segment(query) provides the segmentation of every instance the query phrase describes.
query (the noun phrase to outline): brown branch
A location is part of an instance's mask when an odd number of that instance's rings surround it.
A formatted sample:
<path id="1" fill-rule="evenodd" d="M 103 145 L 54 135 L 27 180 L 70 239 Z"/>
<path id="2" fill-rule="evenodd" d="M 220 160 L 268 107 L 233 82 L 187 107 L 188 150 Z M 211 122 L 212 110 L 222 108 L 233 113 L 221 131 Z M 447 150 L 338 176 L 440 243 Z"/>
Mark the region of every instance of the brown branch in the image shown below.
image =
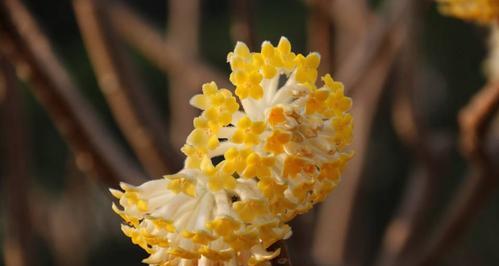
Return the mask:
<path id="1" fill-rule="evenodd" d="M 382 265 L 401 265 L 411 252 L 423 238 L 431 205 L 434 199 L 438 177 L 442 175 L 446 165 L 444 161 L 450 143 L 447 139 L 439 138 L 429 132 L 422 120 L 421 114 L 415 103 L 417 82 L 416 80 L 417 74 L 414 69 L 417 65 L 415 58 L 418 52 L 413 49 L 417 34 L 411 33 L 412 41 L 408 42 L 398 71 L 397 88 L 392 112 L 395 130 L 405 145 L 412 151 L 417 161 L 407 182 L 404 195 L 395 213 L 386 230 L 377 264 Z"/>
<path id="2" fill-rule="evenodd" d="M 492 119 L 498 110 L 499 106 L 499 84 L 495 83 L 484 87 L 459 114 L 459 121 L 461 129 L 461 139 L 462 149 L 465 156 L 470 161 L 472 169 L 470 174 L 460 186 L 438 225 L 428 241 L 421 246 L 422 252 L 418 256 L 416 265 L 433 265 L 454 245 L 457 240 L 467 228 L 483 205 L 484 205 L 491 194 L 497 188 L 499 173 L 498 164 L 487 153 L 485 146 L 485 135 Z"/>
<path id="3" fill-rule="evenodd" d="M 197 58 L 199 53 L 199 40 L 200 0 L 187 0 L 183 1 L 169 0 L 169 6 L 168 43 L 175 46 L 177 50 L 184 51 L 191 58 Z M 168 75 L 169 85 L 169 92 L 170 122 L 172 126 L 170 129 L 170 138 L 176 149 L 179 148 L 184 144 L 186 137 L 193 128 L 192 122 L 193 118 L 199 114 L 197 110 L 193 108 L 189 105 L 189 101 L 192 96 L 199 91 L 199 87 L 195 86 L 190 86 L 188 82 L 184 79 L 182 75 Z"/>
<path id="4" fill-rule="evenodd" d="M 416 105 L 418 86 L 425 86 L 419 82 L 421 69 L 419 68 L 417 43 L 420 29 L 420 17 L 429 5 L 423 1 L 413 6 L 410 17 L 408 39 L 398 68 L 395 91 L 395 98 L 392 110 L 393 122 L 395 130 L 402 141 L 414 154 L 417 162 L 408 178 L 404 194 L 394 216 L 389 223 L 382 241 L 382 245 L 377 265 L 401 265 L 411 252 L 423 238 L 431 205 L 434 199 L 438 177 L 443 174 L 445 167 L 444 159 L 449 147 L 450 142 L 442 138 L 438 138 L 429 132 L 423 120 L 420 110 Z"/>
<path id="5" fill-rule="evenodd" d="M 109 11 L 113 26 L 121 36 L 145 56 L 149 60 L 165 73 L 171 76 L 177 76 L 184 79 L 185 84 L 188 84 L 189 90 L 199 89 L 202 84 L 214 80 L 220 86 L 230 88 L 230 86 L 225 75 L 218 72 L 207 65 L 191 57 L 175 46 L 165 41 L 163 35 L 156 30 L 148 23 L 125 4 L 118 2 L 113 2 L 113 6 Z"/>
<path id="6" fill-rule="evenodd" d="M 353 213 L 359 201 L 359 196 L 362 169 L 364 164 L 367 145 L 374 116 L 378 106 L 378 102 L 385 86 L 385 81 L 391 68 L 392 63 L 400 48 L 405 34 L 404 27 L 401 23 L 391 35 L 389 44 L 374 62 L 375 62 L 364 75 L 362 80 L 358 83 L 359 88 L 353 96 L 354 105 L 351 112 L 355 120 L 353 148 L 357 155 L 349 163 L 343 175 L 343 180 L 341 184 L 322 206 L 315 235 L 314 250 L 314 256 L 318 263 L 325 264 L 343 265 L 350 260 L 361 259 L 357 254 L 352 254 L 359 250 L 352 243 Z"/>
<path id="7" fill-rule="evenodd" d="M 280 249 L 280 252 L 278 256 L 271 261 L 272 266 L 292 266 L 292 265 L 288 251 L 288 249 L 284 240 L 280 240 L 272 245 L 270 248 L 270 250 Z"/>
<path id="8" fill-rule="evenodd" d="M 336 78 L 344 83 L 347 91 L 352 95 L 354 90 L 360 87 L 357 83 L 363 80 L 363 76 L 368 70 L 383 51 L 390 41 L 391 36 L 398 26 L 403 23 L 410 9 L 411 0 L 403 0 L 395 1 L 386 1 L 383 7 L 383 11 L 379 18 L 376 19 L 372 26 L 370 26 L 362 41 L 355 46 L 340 66 Z"/>
<path id="9" fill-rule="evenodd" d="M 372 120 L 377 108 L 377 103 L 383 89 L 384 81 L 388 74 L 391 65 L 404 39 L 406 27 L 403 18 L 411 1 L 406 0 L 402 1 L 389 1 L 384 8 L 384 15 L 380 18 L 370 27 L 369 34 L 360 42 L 341 67 L 336 77 L 344 83 L 349 92 L 353 94 L 354 104 L 352 111 L 355 120 L 353 149 L 357 155 L 350 163 L 344 174 L 344 180 L 342 184 L 321 208 L 318 225 L 316 230 L 314 248 L 314 256 L 318 263 L 327 264 L 344 264 L 359 260 L 361 256 L 353 253 L 356 238 L 352 231 L 354 226 L 352 218 L 359 200 L 360 182 Z"/>
<path id="10" fill-rule="evenodd" d="M 319 67 L 319 74 L 323 75 L 331 71 L 332 59 L 331 47 L 332 27 L 328 14 L 324 11 L 324 7 L 332 4 L 332 1 L 328 0 L 310 0 L 309 7 L 308 23 L 307 27 L 308 31 L 308 45 L 310 50 L 319 52 L 321 56 L 321 63 Z"/>
<path id="11" fill-rule="evenodd" d="M 0 107 L 2 107 L 3 129 L 4 134 L 3 139 L 6 153 L 2 161 L 5 170 L 4 189 L 2 193 L 4 197 L 5 206 L 7 217 L 5 225 L 4 252 L 5 262 L 6 266 L 23 266 L 32 265 L 37 260 L 33 258 L 32 233 L 29 215 L 28 195 L 27 190 L 29 186 L 29 160 L 27 143 L 28 139 L 27 132 L 24 123 L 26 119 L 23 108 L 20 90 L 17 85 L 17 80 L 13 66 L 8 63 L 4 57 L 0 54 L 0 87 L 3 87 L 4 95 L 3 101 L 0 101 Z"/>
<path id="12" fill-rule="evenodd" d="M 104 184 L 116 186 L 121 179 L 134 183 L 138 182 L 140 174 L 111 137 L 80 93 L 78 88 L 73 84 L 68 74 L 56 57 L 47 38 L 43 35 L 34 19 L 26 8 L 17 0 L 6 0 L 0 2 L 0 36 L 2 40 L 0 48 L 10 61 L 15 63 L 18 70 L 22 77 L 30 82 L 32 88 L 39 101 L 44 105 L 60 133 L 68 143 L 75 156 L 78 167 L 88 175 L 100 178 Z"/>
<path id="13" fill-rule="evenodd" d="M 345 59 L 349 57 L 351 49 L 362 41 L 366 33 L 368 27 L 375 19 L 373 12 L 370 9 L 366 0 L 330 0 L 328 1 L 323 0 L 317 1 L 321 6 L 320 8 L 323 13 L 327 13 L 332 23 L 334 44 L 333 48 L 334 50 L 333 67 L 335 69 L 344 64 Z"/>
<path id="14" fill-rule="evenodd" d="M 99 82 L 100 88 L 111 109 L 112 113 L 125 136 L 138 158 L 149 174 L 157 177 L 167 173 L 172 167 L 173 159 L 168 156 L 167 148 L 166 131 L 156 109 L 145 93 L 143 86 L 137 76 L 125 51 L 116 38 L 115 33 L 110 27 L 108 19 L 108 7 L 105 2 L 93 0 L 73 0 L 77 20 L 81 30 L 86 47 L 94 67 L 94 71 Z"/>
<path id="15" fill-rule="evenodd" d="M 231 9 L 231 22 L 230 30 L 231 36 L 233 41 L 241 41 L 247 44 L 251 50 L 256 48 L 256 39 L 253 20 L 254 10 L 255 6 L 255 1 L 251 0 L 234 0 L 230 1 Z"/>

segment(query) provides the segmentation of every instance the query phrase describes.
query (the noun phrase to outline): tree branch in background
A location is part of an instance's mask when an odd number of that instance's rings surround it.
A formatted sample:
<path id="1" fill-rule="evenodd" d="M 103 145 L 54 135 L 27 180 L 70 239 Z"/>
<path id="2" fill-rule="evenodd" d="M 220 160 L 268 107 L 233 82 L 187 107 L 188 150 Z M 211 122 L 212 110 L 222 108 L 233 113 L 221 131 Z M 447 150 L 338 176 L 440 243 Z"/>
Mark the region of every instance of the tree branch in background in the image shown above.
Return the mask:
<path id="1" fill-rule="evenodd" d="M 126 157 L 124 151 L 118 147 L 92 110 L 90 106 L 81 95 L 78 88 L 73 84 L 68 74 L 54 54 L 48 40 L 39 29 L 35 20 L 24 6 L 17 0 L 6 0 L 0 2 L 0 35 L 2 40 L 0 48 L 10 61 L 14 62 L 19 72 L 23 78 L 29 81 L 32 88 L 38 99 L 48 112 L 60 133 L 68 143 L 74 154 L 78 167 L 88 175 L 98 177 L 100 181 L 110 186 L 116 186 L 121 179 L 131 183 L 138 183 L 140 172 L 133 167 L 133 163 Z"/>
<path id="2" fill-rule="evenodd" d="M 286 244 L 287 243 L 283 240 L 279 240 L 279 241 L 272 245 L 269 249 L 271 250 L 280 249 L 280 253 L 276 258 L 272 259 L 271 264 L 273 266 L 292 266 L 292 265 Z"/>
<path id="3" fill-rule="evenodd" d="M 124 49 L 118 41 L 108 21 L 108 8 L 105 2 L 93 0 L 73 0 L 77 20 L 81 30 L 83 38 L 102 92 L 105 97 L 120 128 L 140 161 L 150 175 L 160 177 L 173 168 L 173 159 L 168 156 L 168 142 L 166 138 L 166 130 L 154 106 L 145 93 L 143 85 L 139 80 Z"/>
<path id="4" fill-rule="evenodd" d="M 177 49 L 175 46 L 164 40 L 163 34 L 156 30 L 148 23 L 125 4 L 118 2 L 112 2 L 113 5 L 109 12 L 113 26 L 122 37 L 165 73 L 171 76 L 177 76 L 183 78 L 190 88 L 195 88 L 199 90 L 202 84 L 208 81 L 215 81 L 219 86 L 229 88 L 231 87 L 225 75 L 215 70 L 206 64 L 190 57 L 181 50 L 183 49 Z"/>
<path id="5" fill-rule="evenodd" d="M 352 95 L 354 90 L 360 87 L 357 83 L 363 80 L 363 76 L 375 62 L 379 55 L 391 41 L 391 36 L 396 29 L 407 17 L 412 0 L 401 0 L 397 1 L 394 0 L 390 1 L 385 1 L 381 14 L 369 28 L 361 41 L 353 48 L 344 61 L 338 68 L 338 72 L 335 76 L 345 84 L 345 90 Z"/>
<path id="6" fill-rule="evenodd" d="M 200 0 L 187 0 L 183 1 L 173 0 L 169 0 L 169 10 L 168 17 L 169 19 L 167 36 L 168 44 L 174 46 L 179 51 L 183 51 L 191 58 L 198 58 L 199 54 L 199 44 Z M 193 118 L 200 113 L 188 103 L 190 98 L 200 90 L 200 86 L 192 86 L 180 75 L 172 75 L 168 75 L 169 85 L 169 96 L 170 118 L 170 139 L 177 150 L 184 145 L 186 136 L 189 134 L 193 127 L 192 123 Z"/>
<path id="7" fill-rule="evenodd" d="M 378 260 L 376 265 L 403 265 L 409 254 L 423 238 L 431 206 L 435 199 L 436 185 L 445 168 L 444 159 L 450 148 L 450 140 L 437 137 L 426 128 L 422 115 L 416 103 L 419 89 L 426 85 L 421 82 L 421 69 L 418 60 L 419 48 L 417 44 L 420 27 L 420 18 L 425 9 L 419 2 L 411 9 L 414 14 L 411 18 L 408 35 L 410 39 L 406 42 L 404 50 L 400 60 L 395 87 L 395 97 L 392 109 L 393 124 L 396 132 L 401 140 L 415 156 L 416 165 L 412 167 L 401 201 L 393 217 L 387 226 Z"/>
<path id="8" fill-rule="evenodd" d="M 331 72 L 332 60 L 331 45 L 332 47 L 332 25 L 327 12 L 324 8 L 329 5 L 332 5 L 332 1 L 328 0 L 309 0 L 309 13 L 307 22 L 308 46 L 309 50 L 319 52 L 321 56 L 321 63 L 319 67 L 319 75 L 321 76 L 327 73 Z"/>
<path id="9" fill-rule="evenodd" d="M 0 105 L 2 113 L 1 122 L 4 133 L 3 142 L 5 153 L 2 160 L 4 172 L 3 189 L 2 193 L 5 204 L 6 215 L 4 245 L 3 244 L 5 265 L 8 266 L 27 266 L 32 265 L 37 260 L 33 257 L 32 228 L 30 222 L 29 215 L 28 194 L 27 190 L 30 184 L 29 179 L 30 175 L 29 170 L 29 152 L 27 146 L 29 142 L 26 129 L 24 123 L 26 119 L 24 112 L 20 90 L 17 85 L 17 80 L 13 66 L 8 63 L 4 57 L 0 53 L 0 85 L 0 89 L 4 94 L 0 101 Z"/>
<path id="10" fill-rule="evenodd" d="M 482 89 L 460 113 L 459 120 L 461 131 L 461 144 L 464 155 L 470 163 L 471 167 L 471 173 L 465 179 L 455 194 L 441 220 L 434 232 L 426 242 L 421 245 L 422 252 L 417 259 L 416 265 L 434 265 L 456 242 L 456 241 L 468 227 L 478 212 L 482 208 L 493 191 L 497 188 L 499 173 L 497 158 L 490 157 L 486 149 L 487 143 L 485 143 L 486 135 L 493 117 L 497 115 L 499 104 L 499 83 L 493 83 L 486 86 Z"/>
<path id="11" fill-rule="evenodd" d="M 390 31 L 382 31 L 387 35 L 383 37 L 384 41 L 374 53 L 375 57 L 363 56 L 365 61 L 354 64 L 360 68 L 355 71 L 355 79 L 347 80 L 346 87 L 350 89 L 354 103 L 352 110 L 352 114 L 355 119 L 353 149 L 357 154 L 348 165 L 343 175 L 343 181 L 336 191 L 329 197 L 321 207 L 318 223 L 315 234 L 314 251 L 314 257 L 319 264 L 325 264 L 342 265 L 362 259 L 360 255 L 354 253 L 358 251 L 355 241 L 361 241 L 362 236 L 357 236 L 353 230 L 355 224 L 352 219 L 360 199 L 360 192 L 361 176 L 366 154 L 367 146 L 373 120 L 378 107 L 378 102 L 385 86 L 385 82 L 394 61 L 406 37 L 407 25 L 405 20 L 398 21 L 390 19 L 391 23 L 396 23 L 392 26 L 383 26 L 390 28 Z M 405 13 L 405 9 L 410 0 L 402 1 L 389 1 L 389 18 L 398 17 Z M 389 22 L 378 22 L 386 17 L 382 16 L 374 27 L 379 28 L 379 23 L 385 24 Z M 352 60 L 357 60 L 358 53 L 354 52 Z M 363 47 L 368 45 L 370 38 L 364 41 Z M 340 73 L 345 73 L 346 70 L 340 69 Z M 344 81 L 340 77 L 338 80 Z"/>
<path id="12" fill-rule="evenodd" d="M 349 57 L 352 47 L 356 47 L 357 44 L 361 42 L 363 37 L 366 33 L 366 31 L 371 22 L 373 22 L 375 18 L 370 9 L 366 0 L 336 0 L 332 1 L 320 0 L 312 0 L 310 1 L 318 3 L 322 12 L 327 13 L 332 25 L 332 30 L 334 33 L 332 39 L 334 39 L 332 66 L 335 69 L 344 64 L 345 59 Z"/>
<path id="13" fill-rule="evenodd" d="M 256 44 L 256 36 L 254 28 L 254 24 L 253 20 L 255 5 L 255 1 L 251 0 L 234 0 L 230 2 L 231 14 L 231 20 L 230 33 L 233 41 L 241 41 L 247 44 L 250 50 L 257 49 Z"/>

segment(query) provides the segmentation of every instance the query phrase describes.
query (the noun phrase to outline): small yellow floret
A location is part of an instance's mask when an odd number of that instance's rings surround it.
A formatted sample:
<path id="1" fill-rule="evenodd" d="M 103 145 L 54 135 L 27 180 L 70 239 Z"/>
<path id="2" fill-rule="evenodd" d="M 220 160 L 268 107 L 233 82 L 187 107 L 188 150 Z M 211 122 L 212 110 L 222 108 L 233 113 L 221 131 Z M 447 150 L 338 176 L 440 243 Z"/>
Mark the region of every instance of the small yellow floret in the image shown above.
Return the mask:
<path id="1" fill-rule="evenodd" d="M 177 178 L 179 179 L 174 179 L 169 182 L 167 186 L 168 189 L 176 193 L 178 193 L 182 192 L 192 197 L 196 197 L 196 187 L 193 181 L 189 180 L 185 178 Z"/>

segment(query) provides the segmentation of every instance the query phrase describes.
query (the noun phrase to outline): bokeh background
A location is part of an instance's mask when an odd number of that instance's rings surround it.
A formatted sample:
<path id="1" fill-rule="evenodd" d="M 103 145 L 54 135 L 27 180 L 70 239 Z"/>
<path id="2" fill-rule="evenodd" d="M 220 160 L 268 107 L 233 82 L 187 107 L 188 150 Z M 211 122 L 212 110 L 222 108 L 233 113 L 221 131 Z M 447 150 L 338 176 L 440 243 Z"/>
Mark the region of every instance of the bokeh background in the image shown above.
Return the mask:
<path id="1" fill-rule="evenodd" d="M 139 265 L 146 254 L 121 234 L 119 217 L 111 211 L 111 198 L 106 187 L 117 184 L 115 177 L 89 174 L 84 157 L 75 156 L 58 124 L 63 123 L 46 110 L 51 101 L 39 101 L 51 86 L 43 87 L 43 79 L 33 79 L 30 57 L 11 34 L 17 29 L 7 13 L 26 7 L 81 96 L 93 111 L 115 143 L 144 176 L 126 178 L 160 178 L 162 166 L 166 174 L 180 168 L 182 156 L 177 150 L 191 129 L 192 116 L 197 113 L 186 104 L 189 97 L 199 92 L 203 81 L 228 79 L 229 68 L 225 55 L 233 49 L 236 40 L 244 40 L 256 50 L 264 39 L 276 44 L 282 35 L 291 41 L 295 52 L 307 53 L 314 49 L 322 53 L 322 72 L 328 71 L 347 86 L 348 94 L 353 96 L 355 127 L 361 129 L 354 137 L 364 139 L 354 144 L 357 154 L 343 178 L 344 182 L 326 203 L 292 222 L 294 235 L 286 242 L 293 265 L 410 265 L 406 259 L 416 263 L 420 249 L 424 250 L 438 233 L 438 226 L 456 201 L 456 194 L 477 169 L 460 148 L 462 132 L 458 118 L 460 112 L 487 82 L 484 73 L 483 61 L 487 54 L 488 29 L 439 14 L 436 3 L 430 1 L 296 0 L 236 0 L 104 1 L 81 0 L 67 1 L 6 0 L 1 4 L 0 41 L 3 69 L 16 69 L 15 92 L 9 92 L 8 81 L 0 85 L 0 111 L 3 120 L 0 127 L 0 173 L 1 187 L 0 229 L 0 265 Z M 119 73 L 132 73 L 143 84 L 131 89 L 149 99 L 134 106 L 140 113 L 156 112 L 163 131 L 157 131 L 168 161 L 144 167 L 144 157 L 134 147 L 125 131 L 131 129 L 116 121 L 116 114 L 127 107 L 119 103 L 109 104 L 112 94 L 102 80 L 110 69 L 100 66 L 95 58 L 101 58 L 92 21 L 92 14 L 97 16 L 112 48 L 120 51 L 115 57 L 124 55 L 129 60 L 117 64 L 116 69 L 132 67 Z M 463 223 L 450 233 L 451 237 L 439 250 L 434 265 L 499 265 L 499 194 L 490 189 L 482 193 L 489 197 L 473 204 Z M 114 19 L 124 6 L 130 9 L 157 33 L 166 49 L 154 51 L 146 46 L 157 41 L 125 18 Z M 492 114 L 490 130 L 478 140 L 492 150 L 492 166 L 497 165 L 498 129 L 497 114 Z M 412 214 L 407 195 L 420 204 Z M 127 30 L 136 30 L 136 38 L 127 36 Z M 22 17 L 17 25 L 21 30 L 27 18 Z M 135 87 L 135 83 L 124 78 L 126 86 Z M 154 56 L 154 52 L 165 53 L 166 57 Z M 97 6 L 95 14 L 86 9 Z M 399 220 L 400 215 L 413 218 Z M 123 170 L 132 165 L 121 165 Z"/>

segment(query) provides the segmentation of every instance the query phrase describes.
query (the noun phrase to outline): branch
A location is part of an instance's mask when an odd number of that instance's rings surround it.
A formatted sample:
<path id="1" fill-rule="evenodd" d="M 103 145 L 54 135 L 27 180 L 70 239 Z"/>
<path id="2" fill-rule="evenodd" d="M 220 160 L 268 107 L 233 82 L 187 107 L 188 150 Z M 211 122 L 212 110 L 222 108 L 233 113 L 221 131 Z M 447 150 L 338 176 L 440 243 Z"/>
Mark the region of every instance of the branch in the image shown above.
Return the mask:
<path id="1" fill-rule="evenodd" d="M 361 259 L 356 255 L 346 253 L 351 252 L 359 251 L 354 248 L 348 250 L 348 246 L 353 245 L 348 241 L 353 237 L 352 232 L 353 224 L 352 219 L 354 211 L 359 203 L 358 197 L 360 189 L 362 169 L 364 164 L 368 141 L 374 116 L 378 107 L 378 102 L 384 89 L 385 81 L 389 73 L 393 61 L 400 47 L 404 35 L 400 28 L 392 37 L 394 38 L 392 45 L 386 47 L 386 51 L 382 54 L 370 68 L 359 85 L 358 93 L 353 95 L 354 104 L 351 112 L 355 120 L 354 137 L 352 148 L 357 154 L 350 162 L 344 172 L 342 183 L 321 207 L 318 223 L 315 235 L 314 250 L 314 255 L 318 263 L 343 265 L 348 259 Z"/>
<path id="2" fill-rule="evenodd" d="M 247 44 L 251 51 L 258 47 L 256 47 L 256 39 L 253 20 L 254 10 L 255 1 L 251 0 L 234 0 L 230 2 L 232 12 L 230 13 L 232 24 L 231 22 L 230 30 L 231 36 L 233 41 L 241 41 Z"/>
<path id="3" fill-rule="evenodd" d="M 354 78 L 346 82 L 346 88 L 350 87 L 354 103 L 352 110 L 352 114 L 355 120 L 354 137 L 352 148 L 357 154 L 348 165 L 343 175 L 343 181 L 336 191 L 326 201 L 321 208 L 317 228 L 315 233 L 314 256 L 319 264 L 336 264 L 340 265 L 361 259 L 358 252 L 355 241 L 364 241 L 355 237 L 353 230 L 354 224 L 352 219 L 360 201 L 359 195 L 361 182 L 361 176 L 366 154 L 367 145 L 374 116 L 378 107 L 378 103 L 384 88 L 384 84 L 395 58 L 399 51 L 406 36 L 407 27 L 406 22 L 390 19 L 392 26 L 384 26 L 392 29 L 383 37 L 384 43 L 376 52 L 371 53 L 374 57 L 366 57 L 367 61 L 355 64 L 358 68 Z M 406 0 L 402 1 L 389 1 L 390 6 L 388 18 L 399 17 L 405 12 L 404 7 L 411 1 Z M 358 62 L 358 53 L 353 53 L 352 62 Z M 377 23 L 388 24 L 380 18 Z M 346 70 L 340 69 L 340 73 L 345 73 Z M 373 27 L 380 28 L 379 24 Z M 338 80 L 345 81 L 339 77 Z"/>
<path id="4" fill-rule="evenodd" d="M 344 64 L 345 59 L 349 58 L 352 48 L 362 41 L 370 24 L 375 21 L 375 16 L 368 6 L 368 1 L 364 0 L 318 0 L 320 1 L 312 0 L 308 2 L 319 2 L 321 12 L 327 14 L 332 24 L 334 35 L 334 59 L 333 63 L 335 69 Z"/>
<path id="5" fill-rule="evenodd" d="M 353 90 L 359 88 L 358 83 L 363 80 L 363 76 L 373 64 L 391 40 L 391 36 L 398 26 L 403 23 L 410 9 L 411 0 L 401 0 L 397 1 L 394 0 L 390 1 L 386 1 L 383 7 L 383 11 L 380 16 L 367 31 L 364 38 L 354 47 L 347 57 L 344 63 L 340 65 L 338 73 L 335 75 L 337 79 L 342 81 L 345 85 L 346 91 L 353 95 Z"/>
<path id="6" fill-rule="evenodd" d="M 415 101 L 417 97 L 417 86 L 425 86 L 417 83 L 417 74 L 414 68 L 418 65 L 415 61 L 418 54 L 414 46 L 416 33 L 411 33 L 412 41 L 408 42 L 399 67 L 395 99 L 392 111 L 394 128 L 405 145 L 412 151 L 417 161 L 407 182 L 403 196 L 394 216 L 388 224 L 384 237 L 377 265 L 402 265 L 417 245 L 424 237 L 427 220 L 436 191 L 436 186 L 438 179 L 445 171 L 446 159 L 450 143 L 449 139 L 438 138 L 427 129 Z"/>
<path id="7" fill-rule="evenodd" d="M 427 242 L 422 245 L 422 251 L 417 260 L 416 265 L 432 265 L 436 263 L 441 256 L 453 246 L 458 238 L 464 232 L 483 205 L 484 205 L 491 194 L 497 187 L 499 172 L 498 166 L 488 154 L 485 148 L 485 135 L 492 119 L 498 110 L 499 106 L 499 84 L 495 83 L 486 85 L 461 112 L 459 116 L 459 121 L 461 129 L 461 139 L 462 149 L 465 156 L 470 162 L 472 167 L 471 172 L 459 188 L 454 197 L 451 201 L 444 215 L 431 238 Z"/>
<path id="8" fill-rule="evenodd" d="M 319 52 L 321 56 L 321 63 L 319 67 L 319 74 L 323 75 L 330 72 L 332 64 L 332 53 L 331 49 L 332 29 L 332 25 L 328 15 L 324 10 L 324 7 L 332 4 L 331 0 L 310 0 L 309 9 L 309 13 L 307 21 L 308 37 L 308 45 L 310 50 Z"/>
<path id="9" fill-rule="evenodd" d="M 286 244 L 285 240 L 280 240 L 272 245 L 270 248 L 272 250 L 280 248 L 280 254 L 275 258 L 271 261 L 271 265 L 276 266 L 292 266 L 292 265 Z"/>
<path id="10" fill-rule="evenodd" d="M 200 5 L 200 0 L 187 0 L 183 1 L 169 0 L 169 25 L 167 37 L 168 43 L 175 46 L 178 51 L 184 51 L 192 58 L 197 58 L 199 53 L 198 41 L 199 35 Z M 169 75 L 169 90 L 170 124 L 175 125 L 170 128 L 170 137 L 175 148 L 180 148 L 185 143 L 185 139 L 192 129 L 192 121 L 199 113 L 196 109 L 189 105 L 189 101 L 192 96 L 199 91 L 199 86 L 190 86 L 189 82 L 181 75 Z"/>
<path id="11" fill-rule="evenodd" d="M 92 0 L 73 0 L 77 20 L 81 30 L 86 47 L 93 65 L 102 92 L 111 108 L 113 114 L 126 138 L 140 161 L 150 175 L 157 176 L 163 175 L 173 168 L 172 160 L 168 155 L 167 148 L 166 131 L 157 111 L 145 93 L 142 85 L 137 76 L 125 51 L 118 41 L 109 25 L 108 16 L 108 7 L 104 2 Z"/>
<path id="12" fill-rule="evenodd" d="M 5 169 L 4 189 L 2 193 L 4 197 L 5 206 L 7 217 L 5 225 L 4 251 L 6 266 L 26 266 L 31 265 L 37 260 L 33 258 L 33 249 L 31 224 L 29 217 L 29 210 L 27 189 L 29 186 L 29 160 L 27 143 L 28 139 L 27 133 L 24 123 L 26 119 L 23 108 L 20 90 L 17 85 L 17 80 L 13 66 L 8 63 L 2 55 L 0 55 L 0 87 L 3 87 L 4 95 L 3 100 L 0 100 L 0 107 L 3 107 L 2 126 L 4 133 L 3 140 L 6 154 L 3 159 L 3 169 Z"/>
<path id="13" fill-rule="evenodd" d="M 38 99 L 48 112 L 60 133 L 68 143 L 74 154 L 78 167 L 87 174 L 98 178 L 107 185 L 116 186 L 121 179 L 136 184 L 139 180 L 140 172 L 133 167 L 131 162 L 113 140 L 89 105 L 81 95 L 78 88 L 71 81 L 69 75 L 59 62 L 52 50 L 50 43 L 40 30 L 35 20 L 24 6 L 17 0 L 5 0 L 0 2 L 0 35 L 2 40 L 0 48 L 10 61 L 15 63 L 23 78 L 29 81 L 34 92 Z"/>
<path id="14" fill-rule="evenodd" d="M 214 80 L 220 86 L 230 88 L 231 86 L 228 82 L 224 74 L 218 72 L 207 65 L 191 57 L 170 43 L 165 41 L 163 36 L 148 23 L 125 4 L 118 2 L 113 2 L 113 6 L 109 11 L 112 25 L 116 29 L 118 34 L 121 36 L 145 56 L 149 60 L 165 73 L 171 76 L 177 76 L 184 79 L 185 84 L 188 84 L 190 90 L 199 89 L 203 83 Z"/>

